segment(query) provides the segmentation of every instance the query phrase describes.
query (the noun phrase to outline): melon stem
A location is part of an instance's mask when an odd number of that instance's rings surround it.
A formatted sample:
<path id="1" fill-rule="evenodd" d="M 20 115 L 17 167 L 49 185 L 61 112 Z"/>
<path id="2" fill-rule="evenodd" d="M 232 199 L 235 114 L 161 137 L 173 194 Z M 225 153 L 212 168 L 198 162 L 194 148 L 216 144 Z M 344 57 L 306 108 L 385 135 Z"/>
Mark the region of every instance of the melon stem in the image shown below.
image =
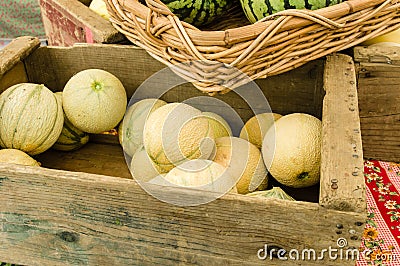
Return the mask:
<path id="1" fill-rule="evenodd" d="M 95 91 L 100 91 L 103 87 L 101 83 L 96 81 L 92 83 L 92 89 Z"/>

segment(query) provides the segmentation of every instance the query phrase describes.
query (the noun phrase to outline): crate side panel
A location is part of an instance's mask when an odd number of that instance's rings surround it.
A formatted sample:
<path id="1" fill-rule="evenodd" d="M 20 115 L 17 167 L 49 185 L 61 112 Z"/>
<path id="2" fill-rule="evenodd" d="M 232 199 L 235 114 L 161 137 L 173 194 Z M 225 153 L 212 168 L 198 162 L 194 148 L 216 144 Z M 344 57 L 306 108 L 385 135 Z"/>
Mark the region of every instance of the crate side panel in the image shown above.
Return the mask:
<path id="1" fill-rule="evenodd" d="M 265 246 L 300 250 L 314 248 L 317 252 L 330 247 L 337 248 L 337 239 L 341 237 L 347 239 L 348 247 L 358 248 L 359 241 L 355 240 L 362 235 L 364 215 L 330 210 L 311 203 L 251 198 L 232 194 L 204 205 L 189 207 L 179 207 L 162 202 L 145 193 L 134 181 L 82 173 L 58 171 L 48 169 L 0 164 L 0 190 L 2 197 L 0 212 L 2 233 L 0 249 L 0 257 L 7 261 L 24 264 L 37 265 L 65 265 L 78 264 L 101 265 L 116 265 L 151 264 L 174 265 L 181 263 L 202 265 L 219 264 L 250 264 L 292 265 L 298 263 L 293 261 L 263 261 L 258 258 L 257 253 L 261 255 Z M 171 198 L 181 198 L 187 196 L 187 191 L 171 188 L 157 188 L 164 193 L 170 193 Z M 331 260 L 325 255 L 324 265 L 354 265 L 354 260 Z M 190 192 L 191 197 L 203 197 L 205 192 Z M 322 260 L 309 260 L 306 265 L 320 265 Z M 338 223 L 343 227 L 338 236 L 337 227 Z M 304 263 L 301 259 L 298 264 Z"/>
<path id="2" fill-rule="evenodd" d="M 365 188 L 363 172 L 363 156 L 358 107 L 355 66 L 351 57 L 339 54 L 335 54 L 327 57 L 324 76 L 324 86 L 326 93 L 323 106 L 321 168 L 320 204 L 329 208 L 366 213 L 366 203 Z"/>
<path id="3" fill-rule="evenodd" d="M 400 65 L 400 47 L 395 44 L 379 43 L 381 44 L 377 44 L 370 46 L 358 46 L 354 47 L 354 59 L 356 62 L 369 63 L 376 63 L 396 65 Z"/>
<path id="4" fill-rule="evenodd" d="M 382 63 L 367 63 L 361 62 L 358 68 L 358 84 L 359 104 L 364 154 L 366 158 L 372 158 L 382 160 L 400 162 L 400 70 L 400 66 L 396 66 Z"/>
<path id="5" fill-rule="evenodd" d="M 54 90 L 62 90 L 65 84 L 72 75 L 87 68 L 100 68 L 108 71 L 120 78 L 128 93 L 129 99 L 136 91 L 141 85 L 140 93 L 135 94 L 135 98 L 160 97 L 169 102 L 183 101 L 189 98 L 207 96 L 175 75 L 171 70 L 163 74 L 159 74 L 145 84 L 142 83 L 156 72 L 165 71 L 165 66 L 147 54 L 145 50 L 131 46 L 117 45 L 110 45 L 105 46 L 99 45 L 77 45 L 71 48 L 43 47 L 34 53 L 27 61 L 27 69 L 30 79 L 46 84 Z M 322 110 L 322 78 L 323 60 L 317 60 L 290 72 L 281 75 L 258 80 L 256 82 L 270 106 L 273 112 L 285 114 L 293 112 L 305 112 L 316 116 L 320 118 Z M 236 109 L 244 120 L 249 119 L 253 114 L 249 109 L 249 105 L 243 98 L 252 97 L 254 86 L 247 91 L 243 97 L 233 92 L 213 97 L 226 103 Z M 260 112 L 269 108 L 264 101 L 257 101 L 262 103 L 253 105 L 251 107 Z M 215 103 L 211 100 L 208 104 L 211 106 Z M 176 87 L 175 84 L 186 83 Z"/>
<path id="6" fill-rule="evenodd" d="M 28 82 L 28 78 L 26 74 L 25 68 L 23 62 L 20 61 L 17 63 L 0 78 L 0 92 L 2 92 L 11 86 L 20 83 Z"/>

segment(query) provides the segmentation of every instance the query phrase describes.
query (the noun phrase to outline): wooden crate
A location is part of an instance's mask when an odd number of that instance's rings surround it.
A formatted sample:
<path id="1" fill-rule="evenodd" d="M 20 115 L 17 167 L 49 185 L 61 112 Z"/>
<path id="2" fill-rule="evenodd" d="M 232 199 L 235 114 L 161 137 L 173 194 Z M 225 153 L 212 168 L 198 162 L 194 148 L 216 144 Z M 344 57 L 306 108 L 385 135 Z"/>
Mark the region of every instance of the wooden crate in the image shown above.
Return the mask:
<path id="1" fill-rule="evenodd" d="M 360 46 L 354 48 L 354 58 L 356 62 L 357 70 L 360 115 L 361 123 L 362 136 L 365 158 L 374 158 L 386 161 L 400 162 L 400 59 L 400 46 L 374 46 L 364 47 Z"/>
<path id="2" fill-rule="evenodd" d="M 2 261 L 32 265 L 148 265 L 174 265 L 179 264 L 222 265 L 355 265 L 350 255 L 341 259 L 330 259 L 326 252 L 323 260 L 313 259 L 298 260 L 260 259 L 267 245 L 269 253 L 272 249 L 298 250 L 306 256 L 311 248 L 319 255 L 323 250 L 338 248 L 337 239 L 346 238 L 347 245 L 343 250 L 359 248 L 366 219 L 366 206 L 363 170 L 363 160 L 358 107 L 355 66 L 351 57 L 335 53 L 324 60 L 313 61 L 288 73 L 256 81 L 269 101 L 273 111 L 284 114 L 295 112 L 309 113 L 322 119 L 323 127 L 321 181 L 320 185 L 306 189 L 288 191 L 299 201 L 289 201 L 249 197 L 244 195 L 228 194 L 207 204 L 191 207 L 180 207 L 157 200 L 147 193 L 131 178 L 116 136 L 94 136 L 86 146 L 75 152 L 61 152 L 50 150 L 36 157 L 42 164 L 43 168 L 0 164 L 0 214 L 1 220 L 0 257 Z M 140 48 L 123 45 L 82 44 L 67 48 L 59 47 L 38 47 L 37 39 L 24 37 L 17 39 L 0 53 L 0 91 L 19 82 L 43 83 L 54 91 L 62 90 L 65 83 L 74 73 L 87 68 L 99 67 L 115 74 L 124 84 L 130 97 L 143 80 L 165 67 Z M 170 102 L 204 95 L 188 83 L 169 91 L 163 99 Z M 245 121 L 253 114 L 234 92 L 217 97 L 237 110 Z M 154 189 L 167 190 L 177 197 L 187 195 L 188 190 L 155 186 Z M 193 196 L 202 197 L 205 192 L 191 192 Z M 160 80 L 160 87 L 166 81 Z"/>
<path id="3" fill-rule="evenodd" d="M 111 23 L 97 14 L 88 7 L 92 0 L 39 0 L 46 36 L 49 45 L 60 46 L 71 46 L 76 43 L 116 43 L 127 42 L 125 37 L 114 28 Z"/>

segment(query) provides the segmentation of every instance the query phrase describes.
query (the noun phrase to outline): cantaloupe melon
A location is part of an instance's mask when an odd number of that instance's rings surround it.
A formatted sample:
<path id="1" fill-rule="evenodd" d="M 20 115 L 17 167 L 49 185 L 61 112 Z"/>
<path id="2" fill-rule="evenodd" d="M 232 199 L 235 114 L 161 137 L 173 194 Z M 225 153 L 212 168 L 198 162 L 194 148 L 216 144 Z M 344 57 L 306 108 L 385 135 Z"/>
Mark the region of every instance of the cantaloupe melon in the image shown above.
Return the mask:
<path id="1" fill-rule="evenodd" d="M 241 130 L 239 137 L 246 140 L 250 142 L 256 146 L 261 150 L 263 138 L 268 130 L 282 115 L 275 113 L 261 113 L 252 117 L 246 122 Z"/>
<path id="2" fill-rule="evenodd" d="M 232 136 L 232 131 L 230 126 L 224 118 L 217 114 L 213 112 L 204 112 L 201 114 L 205 116 L 210 119 L 209 120 L 210 125 L 213 129 L 214 134 L 214 138 L 216 138 L 228 136 Z"/>
<path id="3" fill-rule="evenodd" d="M 149 98 L 138 101 L 130 106 L 128 108 L 121 123 L 120 124 L 118 132 L 119 136 L 119 141 L 122 146 L 125 153 L 132 157 L 138 148 L 143 147 L 143 132 L 145 123 L 150 113 L 162 106 L 168 103 L 158 99 Z"/>
<path id="4" fill-rule="evenodd" d="M 104 70 L 98 69 L 87 69 L 77 73 L 69 79 L 64 88 L 62 101 L 65 114 L 68 119 L 74 126 L 83 131 L 89 133 L 100 133 L 114 129 L 122 119 L 125 113 L 127 104 L 127 96 L 124 86 L 118 78 L 112 74 Z"/>
<path id="5" fill-rule="evenodd" d="M 109 20 L 110 16 L 108 12 L 106 4 L 104 1 L 105 0 L 92 0 L 89 6 L 89 9 L 93 10 L 96 13 L 104 18 L 104 19 Z"/>
<path id="6" fill-rule="evenodd" d="M 195 159 L 208 159 L 212 153 L 214 148 L 214 134 L 208 119 L 201 115 L 201 111 L 193 107 L 183 103 L 170 103 L 160 107 L 150 114 L 145 124 L 143 135 L 143 140 L 144 146 L 150 158 L 159 166 L 163 173 L 166 173 L 176 166 L 188 160 Z"/>
<path id="7" fill-rule="evenodd" d="M 279 182 L 289 187 L 300 188 L 314 185 L 319 182 L 320 174 L 321 142 L 321 137 L 322 125 L 321 121 L 317 118 L 308 114 L 298 113 L 294 113 L 281 117 L 275 124 L 275 130 L 270 129 L 265 136 L 262 148 L 262 153 L 264 161 L 271 175 Z"/>
<path id="8" fill-rule="evenodd" d="M 361 43 L 361 45 L 367 45 L 365 46 L 381 43 L 389 43 L 400 44 L 400 29 L 398 29 L 391 32 L 375 37 Z"/>
<path id="9" fill-rule="evenodd" d="M 1 147 L 18 149 L 31 155 L 35 155 L 43 152 L 50 148 L 55 143 L 59 136 L 63 127 L 64 120 L 62 106 L 56 99 L 53 92 L 43 85 L 28 83 L 20 83 L 12 86 L 4 91 L 0 96 L 0 143 Z"/>
<path id="10" fill-rule="evenodd" d="M 56 142 L 52 147 L 53 149 L 63 151 L 71 151 L 76 150 L 80 148 L 86 144 L 89 140 L 89 134 L 78 129 L 68 120 L 64 113 L 64 122 L 62 131 Z M 55 95 L 58 101 L 62 104 L 62 92 L 56 92 Z"/>
<path id="11" fill-rule="evenodd" d="M 181 187 L 199 190 L 204 190 L 214 192 L 220 194 L 220 196 L 228 192 L 233 193 L 238 193 L 235 184 L 235 180 L 227 173 L 226 168 L 221 165 L 210 160 L 202 159 L 195 159 L 193 160 L 189 160 L 174 168 L 166 174 L 157 176 L 150 181 L 151 183 L 166 186 L 170 186 Z"/>
<path id="12" fill-rule="evenodd" d="M 225 168 L 221 165 L 210 160 L 200 159 L 196 159 L 187 161 L 180 165 L 172 169 L 169 173 L 164 176 L 165 180 L 175 185 L 180 186 L 199 189 L 209 190 L 214 192 L 225 193 L 231 190 L 235 185 L 235 180 L 228 175 Z"/>
<path id="13" fill-rule="evenodd" d="M 216 149 L 213 161 L 218 163 L 227 168 L 228 174 L 237 180 L 236 186 L 239 194 L 245 194 L 254 191 L 258 188 L 262 189 L 267 187 L 268 183 L 267 171 L 262 158 L 260 150 L 254 145 L 243 139 L 235 137 L 223 137 L 215 140 Z"/>
<path id="14" fill-rule="evenodd" d="M 130 165 L 130 171 L 134 179 L 141 182 L 146 182 L 159 175 L 162 171 L 150 158 L 145 150 L 143 145 L 137 149 L 135 153 L 132 157 Z"/>
<path id="15" fill-rule="evenodd" d="M 24 165 L 33 166 L 40 166 L 41 164 L 33 158 L 24 152 L 20 150 L 16 149 L 1 149 L 0 152 L 0 162 L 3 163 L 8 163 Z"/>

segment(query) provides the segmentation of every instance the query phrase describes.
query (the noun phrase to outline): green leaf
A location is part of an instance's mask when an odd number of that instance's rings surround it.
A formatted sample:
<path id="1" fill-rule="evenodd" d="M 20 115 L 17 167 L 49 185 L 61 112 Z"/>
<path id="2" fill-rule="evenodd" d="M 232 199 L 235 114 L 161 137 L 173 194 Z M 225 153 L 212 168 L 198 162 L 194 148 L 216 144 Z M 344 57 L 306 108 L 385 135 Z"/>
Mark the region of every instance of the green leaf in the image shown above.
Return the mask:
<path id="1" fill-rule="evenodd" d="M 381 171 L 379 167 L 375 167 L 375 165 L 372 169 L 376 172 L 380 173 Z"/>
<path id="2" fill-rule="evenodd" d="M 377 227 L 376 223 L 372 220 L 367 220 L 366 223 L 372 227 L 376 228 Z"/>
<path id="3" fill-rule="evenodd" d="M 374 242 L 366 242 L 365 244 L 365 248 L 366 247 L 369 249 L 373 249 L 375 247 Z"/>

